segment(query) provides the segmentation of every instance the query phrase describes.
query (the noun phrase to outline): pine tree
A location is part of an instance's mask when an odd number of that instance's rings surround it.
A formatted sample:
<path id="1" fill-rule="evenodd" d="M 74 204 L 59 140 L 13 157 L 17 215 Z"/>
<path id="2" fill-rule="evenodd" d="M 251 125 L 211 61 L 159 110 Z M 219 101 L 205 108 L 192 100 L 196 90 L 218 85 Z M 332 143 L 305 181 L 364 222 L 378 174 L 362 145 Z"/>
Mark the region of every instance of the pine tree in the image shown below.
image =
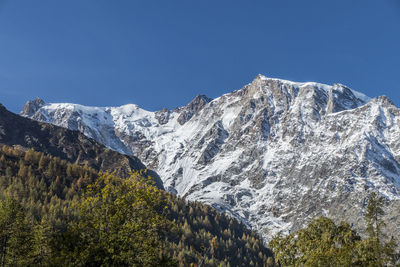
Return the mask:
<path id="1" fill-rule="evenodd" d="M 375 192 L 372 192 L 368 200 L 366 209 L 366 213 L 364 217 L 367 227 L 368 238 L 364 240 L 358 244 L 358 261 L 362 264 L 372 264 L 376 266 L 385 266 L 390 263 L 394 261 L 396 244 L 393 238 L 389 241 L 385 243 L 382 241 L 387 237 L 383 234 L 382 230 L 385 226 L 385 222 L 383 220 L 384 211 L 383 208 L 384 203 L 382 198 L 377 196 Z"/>
<path id="2" fill-rule="evenodd" d="M 23 161 L 21 159 L 19 162 L 19 167 L 18 176 L 21 177 L 26 177 L 27 173 L 27 168 Z"/>
<path id="3" fill-rule="evenodd" d="M 39 266 L 46 265 L 46 263 L 48 263 L 52 255 L 52 228 L 48 223 L 43 220 L 42 221 L 42 222 L 36 225 L 34 229 L 33 236 L 34 236 L 33 240 L 34 258 L 35 265 L 41 265 Z"/>
<path id="4" fill-rule="evenodd" d="M 367 212 L 365 215 L 365 220 L 367 224 L 367 234 L 368 232 L 370 238 L 373 238 L 379 243 L 381 239 L 382 233 L 382 229 L 385 225 L 384 221 L 382 220 L 382 216 L 384 215 L 382 198 L 377 197 L 376 193 L 372 192 L 371 196 L 369 198 L 367 206 Z"/>
<path id="5" fill-rule="evenodd" d="M 0 202 L 0 262 L 1 266 L 26 266 L 32 264 L 32 256 L 33 250 L 31 245 L 33 237 L 31 233 L 31 228 L 26 219 L 25 213 L 21 205 L 13 199 L 8 198 Z"/>
<path id="6" fill-rule="evenodd" d="M 45 157 L 44 154 L 41 154 L 38 165 L 38 169 L 41 170 L 45 168 L 46 166 L 46 164 L 47 162 Z"/>

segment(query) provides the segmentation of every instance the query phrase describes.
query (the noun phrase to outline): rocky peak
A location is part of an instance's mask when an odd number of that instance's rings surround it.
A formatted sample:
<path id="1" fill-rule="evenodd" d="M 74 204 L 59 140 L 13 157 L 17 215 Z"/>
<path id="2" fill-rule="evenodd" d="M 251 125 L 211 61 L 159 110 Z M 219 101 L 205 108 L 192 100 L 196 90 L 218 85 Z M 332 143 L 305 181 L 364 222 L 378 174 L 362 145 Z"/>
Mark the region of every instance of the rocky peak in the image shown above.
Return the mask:
<path id="1" fill-rule="evenodd" d="M 364 104 L 364 102 L 355 96 L 352 91 L 347 87 L 341 84 L 334 84 L 330 90 L 329 91 L 329 96 L 327 106 L 327 113 L 334 113 L 349 109 L 353 109 L 358 107 L 363 104 Z"/>
<path id="2" fill-rule="evenodd" d="M 45 102 L 41 99 L 38 97 L 37 97 L 33 100 L 27 101 L 23 108 L 23 109 L 20 113 L 20 115 L 27 116 L 31 116 L 35 114 L 37 110 L 44 106 L 45 104 Z"/>
<path id="3" fill-rule="evenodd" d="M 177 120 L 182 125 L 192 118 L 192 116 L 198 112 L 207 104 L 213 100 L 204 95 L 197 95 L 191 102 L 181 109 L 181 113 Z"/>
<path id="4" fill-rule="evenodd" d="M 162 110 L 155 112 L 155 118 L 158 120 L 159 124 L 163 125 L 167 123 L 168 123 L 169 119 L 170 111 L 168 109 L 164 108 Z"/>
<path id="5" fill-rule="evenodd" d="M 267 102 L 271 105 L 280 110 L 287 110 L 294 99 L 298 93 L 298 89 L 294 83 L 287 81 L 279 79 L 271 78 L 259 74 L 253 81 L 242 89 L 238 91 L 238 95 L 242 98 L 253 99 L 259 99 Z"/>
<path id="6" fill-rule="evenodd" d="M 393 101 L 386 96 L 385 95 L 381 95 L 383 96 L 380 96 L 376 98 L 376 102 L 378 102 L 381 106 L 390 107 L 395 107 L 395 105 Z"/>
<path id="7" fill-rule="evenodd" d="M 278 104 L 287 109 L 295 98 L 301 98 L 301 102 L 310 101 L 317 105 L 317 110 L 323 109 L 322 112 L 333 113 L 349 109 L 354 109 L 364 104 L 369 100 L 364 95 L 353 91 L 344 85 L 336 83 L 332 86 L 313 82 L 295 82 L 273 78 L 269 78 L 260 74 L 247 86 L 244 87 L 245 93 L 249 95 L 258 95 L 260 92 Z"/>

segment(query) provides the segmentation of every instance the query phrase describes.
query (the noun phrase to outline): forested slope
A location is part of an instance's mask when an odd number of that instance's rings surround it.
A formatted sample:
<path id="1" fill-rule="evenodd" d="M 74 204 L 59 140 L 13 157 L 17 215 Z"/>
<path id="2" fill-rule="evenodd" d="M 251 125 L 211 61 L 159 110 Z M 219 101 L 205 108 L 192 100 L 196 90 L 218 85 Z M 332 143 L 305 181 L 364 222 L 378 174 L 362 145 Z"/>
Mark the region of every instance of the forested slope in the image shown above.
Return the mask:
<path id="1" fill-rule="evenodd" d="M 153 266 L 189 266 L 193 264 L 205 266 L 266 266 L 267 262 L 272 263 L 271 252 L 263 246 L 262 240 L 253 232 L 237 221 L 218 213 L 215 209 L 197 202 L 191 203 L 156 188 L 152 180 L 143 178 L 144 173 L 135 173 L 125 179 L 113 175 L 99 173 L 90 167 L 77 165 L 61 159 L 30 150 L 24 151 L 3 145 L 0 150 L 0 214 L 0 238 L 5 241 L 1 245 L 1 256 L 6 266 L 25 265 L 70 265 L 81 266 L 86 265 Z M 135 248 L 146 247 L 154 249 L 147 249 L 144 254 Z"/>

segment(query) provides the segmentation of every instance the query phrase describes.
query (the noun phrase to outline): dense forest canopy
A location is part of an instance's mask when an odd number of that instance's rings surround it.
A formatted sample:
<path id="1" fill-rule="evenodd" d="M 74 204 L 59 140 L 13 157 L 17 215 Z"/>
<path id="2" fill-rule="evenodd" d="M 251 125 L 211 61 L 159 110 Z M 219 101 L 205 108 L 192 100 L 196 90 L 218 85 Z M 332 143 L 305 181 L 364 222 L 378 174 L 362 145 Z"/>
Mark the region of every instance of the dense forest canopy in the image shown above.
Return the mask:
<path id="1" fill-rule="evenodd" d="M 3 145 L 0 150 L 0 212 L 1 266 L 24 266 L 28 265 L 49 266 L 108 266 L 112 265 L 125 266 L 209 266 L 262 266 L 273 265 L 272 254 L 264 245 L 258 235 L 248 229 L 241 223 L 218 212 L 214 209 L 198 202 L 191 203 L 156 188 L 152 179 L 146 177 L 144 172 L 133 173 L 129 178 L 121 178 L 114 174 L 101 173 L 91 168 L 70 163 L 64 160 L 31 150 L 23 151 Z"/>

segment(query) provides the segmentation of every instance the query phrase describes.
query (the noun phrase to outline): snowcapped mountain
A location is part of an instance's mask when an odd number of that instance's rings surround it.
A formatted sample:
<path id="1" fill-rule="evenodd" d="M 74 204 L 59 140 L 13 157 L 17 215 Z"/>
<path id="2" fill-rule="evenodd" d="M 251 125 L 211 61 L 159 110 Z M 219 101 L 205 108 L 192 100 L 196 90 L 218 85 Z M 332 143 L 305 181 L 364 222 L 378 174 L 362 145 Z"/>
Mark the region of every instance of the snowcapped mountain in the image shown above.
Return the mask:
<path id="1" fill-rule="evenodd" d="M 175 110 L 147 111 L 133 104 L 116 107 L 90 107 L 74 104 L 46 104 L 39 99 L 27 102 L 21 115 L 79 131 L 111 148 L 120 152 L 137 156 L 141 161 L 160 175 L 166 189 L 192 200 L 202 201 L 233 215 L 261 233 L 267 240 L 278 231 L 286 232 L 300 228 L 315 216 L 326 215 L 338 221 L 345 219 L 363 231 L 362 216 L 368 194 L 372 189 L 387 199 L 387 226 L 390 232 L 400 235 L 400 111 L 386 96 L 371 99 L 340 84 L 328 85 L 313 83 L 301 83 L 269 78 L 259 75 L 254 81 L 241 89 L 212 100 L 200 95 L 184 107 Z"/>

